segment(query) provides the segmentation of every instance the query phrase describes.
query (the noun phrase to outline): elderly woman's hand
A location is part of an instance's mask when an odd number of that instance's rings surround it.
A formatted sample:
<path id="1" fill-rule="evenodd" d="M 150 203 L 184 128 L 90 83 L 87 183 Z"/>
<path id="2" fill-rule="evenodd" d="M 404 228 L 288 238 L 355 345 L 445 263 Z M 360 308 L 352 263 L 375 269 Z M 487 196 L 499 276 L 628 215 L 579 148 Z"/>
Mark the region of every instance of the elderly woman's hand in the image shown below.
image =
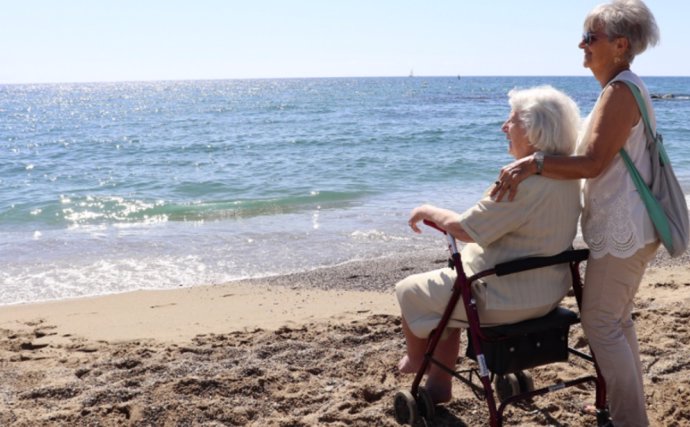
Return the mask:
<path id="1" fill-rule="evenodd" d="M 532 156 L 526 156 L 511 163 L 503 167 L 495 184 L 489 195 L 497 201 L 501 201 L 507 192 L 508 195 L 508 201 L 512 201 L 517 193 L 517 187 L 523 180 L 536 173 L 536 165 Z"/>
<path id="2" fill-rule="evenodd" d="M 416 225 L 421 221 L 428 220 L 434 223 L 438 229 L 448 233 L 454 237 L 464 242 L 474 242 L 473 238 L 465 231 L 460 223 L 460 215 L 453 211 L 427 204 L 416 207 L 412 211 L 408 223 L 412 230 L 416 233 L 421 233 L 421 229 Z"/>
<path id="3" fill-rule="evenodd" d="M 412 230 L 416 233 L 422 233 L 421 229 L 419 228 L 417 224 L 425 219 L 428 219 L 428 211 L 430 207 L 429 205 L 422 205 L 413 209 L 410 216 L 408 223 Z"/>

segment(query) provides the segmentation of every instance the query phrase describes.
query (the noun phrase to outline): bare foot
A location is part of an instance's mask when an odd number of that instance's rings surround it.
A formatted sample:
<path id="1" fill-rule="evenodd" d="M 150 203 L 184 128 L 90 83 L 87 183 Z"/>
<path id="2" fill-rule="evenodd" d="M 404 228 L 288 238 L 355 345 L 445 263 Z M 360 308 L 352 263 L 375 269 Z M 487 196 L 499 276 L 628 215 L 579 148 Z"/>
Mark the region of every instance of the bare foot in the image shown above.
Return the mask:
<path id="1" fill-rule="evenodd" d="M 417 373 L 421 365 L 422 364 L 413 364 L 409 357 L 406 355 L 401 358 L 398 364 L 398 368 L 401 373 L 409 374 L 410 373 Z"/>

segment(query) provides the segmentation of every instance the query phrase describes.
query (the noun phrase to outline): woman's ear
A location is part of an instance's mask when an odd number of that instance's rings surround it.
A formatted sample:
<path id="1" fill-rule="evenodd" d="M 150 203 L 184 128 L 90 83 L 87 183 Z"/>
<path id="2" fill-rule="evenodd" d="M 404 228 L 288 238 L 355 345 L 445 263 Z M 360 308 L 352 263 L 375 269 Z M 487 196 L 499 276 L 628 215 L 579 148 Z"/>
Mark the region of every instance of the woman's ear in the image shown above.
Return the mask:
<path id="1" fill-rule="evenodd" d="M 616 57 L 620 57 L 627 58 L 628 56 L 628 51 L 630 47 L 630 43 L 628 39 L 625 37 L 617 37 L 615 46 L 617 52 Z"/>

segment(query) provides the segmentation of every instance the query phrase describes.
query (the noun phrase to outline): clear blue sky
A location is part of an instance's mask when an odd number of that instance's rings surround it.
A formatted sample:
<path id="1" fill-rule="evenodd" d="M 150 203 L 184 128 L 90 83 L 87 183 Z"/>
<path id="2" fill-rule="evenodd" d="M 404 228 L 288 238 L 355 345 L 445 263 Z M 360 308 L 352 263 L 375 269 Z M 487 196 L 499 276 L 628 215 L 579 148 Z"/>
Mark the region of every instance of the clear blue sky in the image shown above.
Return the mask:
<path id="1" fill-rule="evenodd" d="M 582 53 L 577 47 L 585 14 L 602 0 L 427 0 L 9 0 L 0 2 L 0 83 L 297 77 L 372 76 L 406 76 L 413 68 L 415 75 L 590 75 L 582 66 Z M 637 58 L 633 67 L 641 75 L 690 76 L 690 0 L 648 0 L 647 4 L 655 15 L 661 30 L 661 44 Z"/>

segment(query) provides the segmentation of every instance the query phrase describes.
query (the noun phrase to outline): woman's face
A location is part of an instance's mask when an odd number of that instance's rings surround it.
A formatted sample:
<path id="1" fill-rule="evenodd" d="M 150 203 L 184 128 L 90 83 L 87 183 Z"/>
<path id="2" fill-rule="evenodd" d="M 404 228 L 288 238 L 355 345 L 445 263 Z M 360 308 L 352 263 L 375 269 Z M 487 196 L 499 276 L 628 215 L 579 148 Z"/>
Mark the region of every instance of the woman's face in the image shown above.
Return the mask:
<path id="1" fill-rule="evenodd" d="M 609 69 L 614 63 L 615 57 L 621 55 L 618 51 L 617 42 L 616 38 L 610 42 L 603 28 L 604 27 L 600 25 L 588 32 L 589 40 L 583 39 L 578 45 L 584 52 L 583 66 L 590 69 L 595 75 L 597 71 Z"/>
<path id="2" fill-rule="evenodd" d="M 524 125 L 515 111 L 511 111 L 510 115 L 501 128 L 506 135 L 509 142 L 508 152 L 516 159 L 528 156 L 537 151 L 529 142 Z"/>

